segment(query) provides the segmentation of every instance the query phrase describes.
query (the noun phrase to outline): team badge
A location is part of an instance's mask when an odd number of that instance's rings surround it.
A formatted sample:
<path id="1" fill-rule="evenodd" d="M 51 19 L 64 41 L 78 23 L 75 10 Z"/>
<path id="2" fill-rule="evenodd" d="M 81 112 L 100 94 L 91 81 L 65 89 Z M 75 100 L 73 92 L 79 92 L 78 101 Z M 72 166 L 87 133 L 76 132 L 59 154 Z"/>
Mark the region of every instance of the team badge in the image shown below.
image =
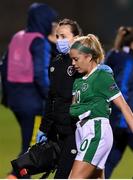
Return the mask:
<path id="1" fill-rule="evenodd" d="M 69 66 L 67 69 L 67 72 L 69 76 L 72 76 L 75 72 L 75 70 L 73 66 Z"/>
<path id="2" fill-rule="evenodd" d="M 50 67 L 50 72 L 54 72 L 55 68 L 54 67 Z"/>
<path id="3" fill-rule="evenodd" d="M 81 88 L 83 92 L 87 90 L 88 88 L 88 84 L 87 83 L 83 83 L 82 88 Z"/>

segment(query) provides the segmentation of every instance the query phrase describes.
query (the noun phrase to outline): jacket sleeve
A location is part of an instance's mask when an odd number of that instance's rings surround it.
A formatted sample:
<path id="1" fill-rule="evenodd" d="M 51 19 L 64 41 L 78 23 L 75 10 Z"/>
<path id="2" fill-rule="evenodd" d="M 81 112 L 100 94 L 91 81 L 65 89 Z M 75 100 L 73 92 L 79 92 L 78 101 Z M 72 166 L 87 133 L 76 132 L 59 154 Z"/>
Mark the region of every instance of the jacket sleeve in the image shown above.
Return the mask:
<path id="1" fill-rule="evenodd" d="M 1 92 L 2 90 L 1 104 L 4 104 L 2 105 L 7 106 L 7 96 L 6 91 L 7 77 L 7 64 L 8 50 L 4 52 L 0 60 L 0 74 L 1 78 L 0 76 L 1 80 Z"/>
<path id="2" fill-rule="evenodd" d="M 34 71 L 34 80 L 37 88 L 42 97 L 42 98 L 46 98 L 48 94 L 49 84 L 48 69 L 50 61 L 50 45 L 46 44 L 44 39 L 40 38 L 36 38 L 32 43 L 30 48 L 33 59 Z"/>

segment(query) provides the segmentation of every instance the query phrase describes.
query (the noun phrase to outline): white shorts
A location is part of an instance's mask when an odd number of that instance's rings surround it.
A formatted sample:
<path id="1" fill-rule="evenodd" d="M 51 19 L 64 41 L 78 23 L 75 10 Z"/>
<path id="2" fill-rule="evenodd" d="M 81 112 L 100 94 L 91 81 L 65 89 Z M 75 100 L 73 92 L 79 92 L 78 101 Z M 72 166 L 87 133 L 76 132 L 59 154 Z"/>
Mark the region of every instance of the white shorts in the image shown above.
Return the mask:
<path id="1" fill-rule="evenodd" d="M 77 122 L 76 137 L 76 141 L 78 152 L 77 156 L 76 156 L 75 160 L 84 161 L 96 166 L 101 169 L 104 169 L 105 164 L 108 156 L 112 147 L 113 142 L 113 138 L 112 129 L 109 123 L 109 120 L 105 118 L 99 117 L 100 118 L 89 119 L 84 125 L 80 125 L 82 121 Z"/>

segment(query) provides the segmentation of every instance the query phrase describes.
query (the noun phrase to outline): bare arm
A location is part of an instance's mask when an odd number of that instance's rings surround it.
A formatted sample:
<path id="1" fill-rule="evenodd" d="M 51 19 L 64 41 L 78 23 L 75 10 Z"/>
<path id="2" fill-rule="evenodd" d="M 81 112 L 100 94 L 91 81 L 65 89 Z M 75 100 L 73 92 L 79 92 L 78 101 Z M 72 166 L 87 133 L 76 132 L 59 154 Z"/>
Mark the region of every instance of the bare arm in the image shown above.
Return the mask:
<path id="1" fill-rule="evenodd" d="M 75 96 L 76 95 L 73 95 L 72 100 L 72 104 L 75 104 L 76 101 Z"/>
<path id="2" fill-rule="evenodd" d="M 113 103 L 120 109 L 123 114 L 124 118 L 125 116 L 126 121 L 130 128 L 133 133 L 133 113 L 128 105 L 122 95 L 117 98 L 113 100 Z"/>

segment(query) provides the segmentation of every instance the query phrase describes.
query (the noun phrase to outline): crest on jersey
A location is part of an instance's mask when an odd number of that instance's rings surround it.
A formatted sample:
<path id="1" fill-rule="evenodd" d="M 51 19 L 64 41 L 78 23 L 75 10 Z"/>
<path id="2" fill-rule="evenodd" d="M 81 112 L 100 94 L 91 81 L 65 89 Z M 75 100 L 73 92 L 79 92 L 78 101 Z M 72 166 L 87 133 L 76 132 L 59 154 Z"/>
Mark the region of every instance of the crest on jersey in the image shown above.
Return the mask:
<path id="1" fill-rule="evenodd" d="M 76 149 L 71 149 L 71 154 L 76 154 L 77 153 Z"/>
<path id="2" fill-rule="evenodd" d="M 69 66 L 67 69 L 67 72 L 69 76 L 72 76 L 75 72 L 75 70 L 73 66 Z"/>
<path id="3" fill-rule="evenodd" d="M 52 72 L 56 69 L 54 67 L 50 67 L 50 72 Z"/>
<path id="4" fill-rule="evenodd" d="M 88 84 L 87 83 L 83 83 L 82 88 L 81 88 L 83 92 L 87 90 L 88 88 Z"/>

